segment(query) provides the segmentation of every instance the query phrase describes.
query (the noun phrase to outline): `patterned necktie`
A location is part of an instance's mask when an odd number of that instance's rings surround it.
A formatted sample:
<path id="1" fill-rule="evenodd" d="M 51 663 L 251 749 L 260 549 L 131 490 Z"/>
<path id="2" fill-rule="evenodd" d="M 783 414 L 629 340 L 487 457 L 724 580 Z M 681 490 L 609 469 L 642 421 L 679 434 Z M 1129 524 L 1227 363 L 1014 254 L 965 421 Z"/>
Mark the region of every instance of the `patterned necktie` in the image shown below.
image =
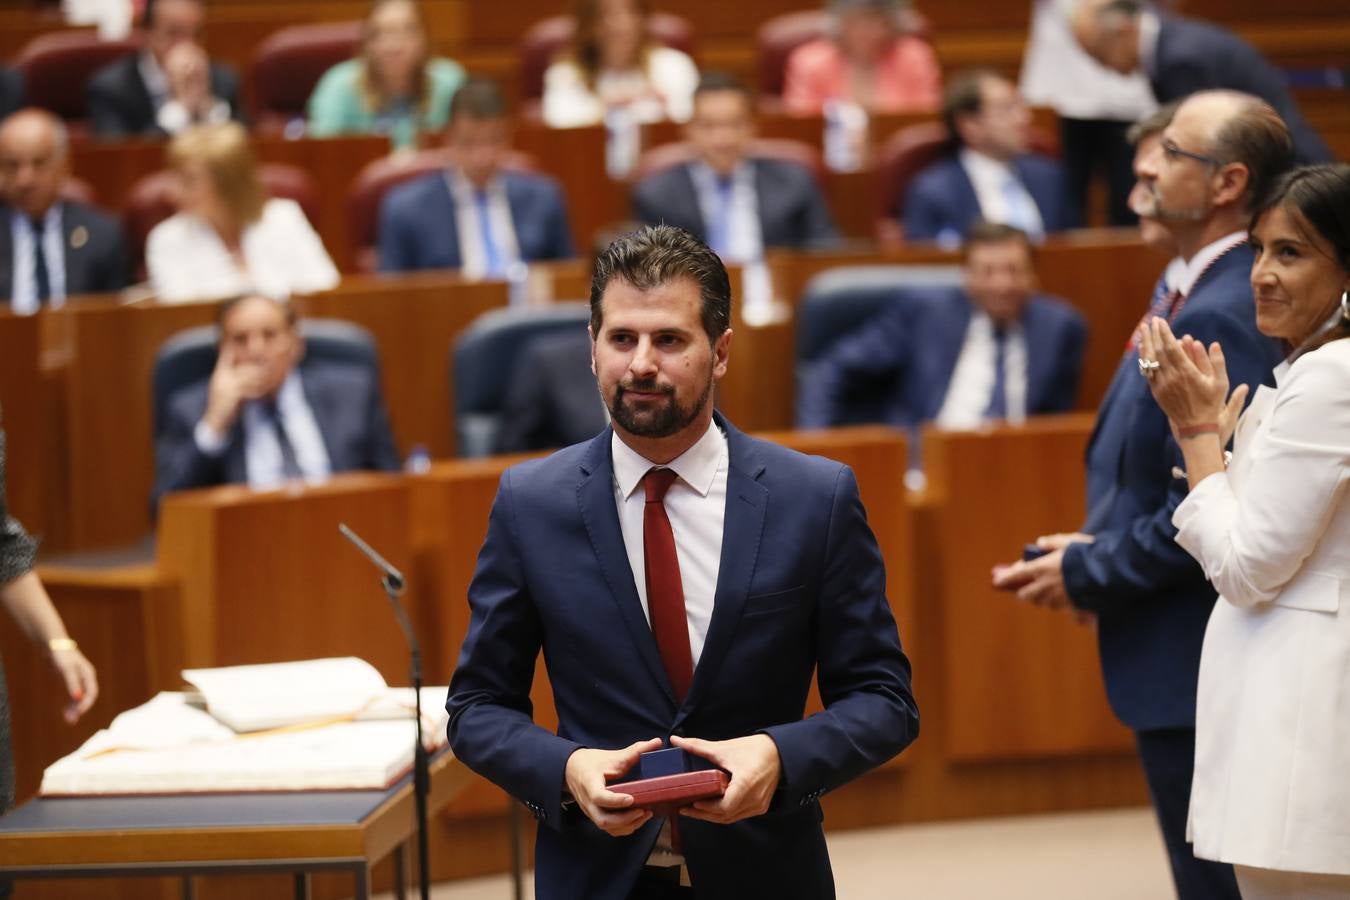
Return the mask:
<path id="1" fill-rule="evenodd" d="M 1006 366 L 1007 346 L 1007 328 L 995 325 L 993 332 L 995 343 L 994 370 L 994 380 L 988 404 L 984 413 L 984 418 L 992 420 L 1001 420 L 1006 418 L 1007 412 L 1006 396 L 1007 392 Z"/>
<path id="2" fill-rule="evenodd" d="M 678 702 L 682 703 L 687 694 L 692 678 L 693 665 L 682 583 L 673 531 L 663 501 L 668 490 L 678 476 L 672 469 L 652 468 L 644 477 L 645 498 L 643 532 L 647 601 L 651 624 L 663 664 Z"/>
<path id="3" fill-rule="evenodd" d="M 1156 284 L 1150 302 L 1148 310 L 1131 335 L 1126 348 L 1126 356 L 1131 355 L 1137 352 L 1141 337 L 1142 331 L 1153 317 L 1158 316 L 1166 318 L 1170 321 L 1175 311 L 1176 306 L 1183 296 L 1180 291 L 1168 288 L 1164 275 Z"/>
<path id="4" fill-rule="evenodd" d="M 44 221 L 40 218 L 31 218 L 29 222 L 33 236 L 34 277 L 39 307 L 49 301 L 51 296 L 50 275 L 47 263 L 44 245 L 44 236 L 45 228 Z"/>
<path id="5" fill-rule="evenodd" d="M 262 408 L 267 419 L 271 424 L 277 439 L 282 459 L 282 472 L 285 479 L 296 479 L 302 477 L 302 473 L 294 447 L 288 436 L 281 418 L 276 399 L 263 400 Z"/>

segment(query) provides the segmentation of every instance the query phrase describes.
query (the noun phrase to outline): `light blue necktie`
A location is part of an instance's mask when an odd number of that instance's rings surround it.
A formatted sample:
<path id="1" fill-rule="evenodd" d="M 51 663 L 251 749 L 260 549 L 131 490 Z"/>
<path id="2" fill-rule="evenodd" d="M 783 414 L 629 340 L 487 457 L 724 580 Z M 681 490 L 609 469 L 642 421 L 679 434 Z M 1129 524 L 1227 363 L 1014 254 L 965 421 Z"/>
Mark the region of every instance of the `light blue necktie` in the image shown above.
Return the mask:
<path id="1" fill-rule="evenodd" d="M 502 277 L 505 271 L 501 254 L 494 237 L 490 214 L 489 199 L 486 191 L 480 189 L 475 191 L 475 204 L 478 217 L 485 264 L 485 276 L 493 278 Z"/>
<path id="2" fill-rule="evenodd" d="M 732 206 L 734 191 L 734 179 L 730 177 L 715 176 L 715 207 L 713 220 L 710 224 L 708 236 L 708 246 L 722 257 L 730 251 Z"/>
<path id="3" fill-rule="evenodd" d="M 1005 216 L 1007 224 L 1017 227 L 1033 238 L 1038 239 L 1044 236 L 1042 226 L 1027 205 L 1033 202 L 1025 189 L 1015 176 L 1010 171 L 1003 181 L 1002 190 L 1005 202 Z"/>

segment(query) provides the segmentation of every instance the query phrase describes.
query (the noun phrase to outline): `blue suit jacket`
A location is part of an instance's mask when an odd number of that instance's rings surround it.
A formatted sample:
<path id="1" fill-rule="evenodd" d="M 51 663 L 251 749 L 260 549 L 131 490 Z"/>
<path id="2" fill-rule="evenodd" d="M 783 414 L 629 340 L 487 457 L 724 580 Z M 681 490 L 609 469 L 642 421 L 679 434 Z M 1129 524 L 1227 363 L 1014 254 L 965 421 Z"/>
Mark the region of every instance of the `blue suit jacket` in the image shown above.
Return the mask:
<path id="1" fill-rule="evenodd" d="M 459 268 L 462 264 L 454 201 L 444 173 L 438 172 L 401 185 L 386 196 L 381 205 L 378 229 L 378 256 L 380 271 L 405 271 L 442 268 Z M 501 174 L 521 256 L 524 261 L 571 259 L 574 252 L 563 196 L 556 183 L 550 178 L 505 170 Z"/>
<path id="2" fill-rule="evenodd" d="M 1291 130 L 1299 164 L 1305 164 L 1334 161 L 1335 157 L 1329 147 L 1303 117 L 1287 88 L 1284 78 L 1254 47 L 1233 33 L 1210 23 L 1162 13 L 1153 66 L 1149 75 L 1154 94 L 1160 103 L 1166 103 L 1205 89 L 1231 89 L 1261 97 L 1277 110 Z"/>
<path id="3" fill-rule="evenodd" d="M 299 368 L 304 393 L 315 417 L 327 451 L 332 471 L 371 470 L 397 471 L 402 465 L 392 434 L 378 379 L 364 366 L 304 360 Z M 197 447 L 193 433 L 206 409 L 209 384 L 205 380 L 182 387 L 168 398 L 164 432 L 156 437 L 156 478 L 153 501 L 155 507 L 166 492 L 248 481 L 242 420 L 232 427 L 224 453 L 218 457 L 204 456 Z"/>
<path id="4" fill-rule="evenodd" d="M 981 217 L 981 209 L 975 189 L 966 171 L 957 158 L 952 157 L 933 164 L 916 175 L 905 195 L 901 212 L 904 238 L 915 241 L 940 239 L 955 243 L 962 239 L 972 223 Z M 1036 154 L 1024 154 L 1013 161 L 1012 166 L 1038 208 L 1046 234 L 1061 231 L 1074 226 L 1067 213 L 1063 171 L 1058 162 Z"/>
<path id="5" fill-rule="evenodd" d="M 450 745 L 465 763 L 521 800 L 541 819 L 536 852 L 536 892 L 540 900 L 624 900 L 662 827 L 656 819 L 629 837 L 613 838 L 596 828 L 577 808 L 562 808 L 565 762 L 578 747 L 619 748 L 640 739 L 678 734 L 720 741 L 763 731 L 775 739 L 782 762 L 782 783 L 767 814 L 726 827 L 684 819 L 680 828 L 691 877 L 701 899 L 753 897 L 826 898 L 834 895 L 817 798 L 895 755 L 916 737 L 918 725 L 908 666 L 885 595 L 883 562 L 849 469 L 831 460 L 807 456 L 743 435 L 717 416 L 727 435 L 730 458 L 722 556 L 711 624 L 687 699 L 676 703 L 635 587 L 616 511 L 609 428 L 587 443 L 508 469 L 501 480 L 469 595 L 472 616 L 448 697 Z M 542 648 L 560 723 L 557 735 L 532 724 L 529 695 L 536 658 Z M 826 710 L 802 720 L 813 670 Z"/>
<path id="6" fill-rule="evenodd" d="M 843 339 L 815 363 L 799 390 L 797 425 L 810 428 L 861 422 L 849 409 L 866 408 L 877 412 L 874 419 L 908 429 L 935 418 L 940 411 L 964 342 L 974 307 L 962 289 L 952 288 L 918 292 L 895 302 L 861 328 Z M 1061 299 L 1040 295 L 1031 297 L 1021 318 L 1028 350 L 1027 414 L 1057 413 L 1072 410 L 1077 393 L 1087 329 L 1082 315 Z"/>
<path id="7" fill-rule="evenodd" d="M 1108 695 L 1118 718 L 1135 730 L 1193 727 L 1202 637 L 1216 596 L 1195 559 L 1176 544 L 1171 515 L 1188 490 L 1186 480 L 1172 476 L 1172 467 L 1184 465 L 1166 419 L 1138 371 L 1136 354 L 1125 355 L 1102 403 L 1087 453 L 1088 518 L 1082 530 L 1096 536 L 1095 544 L 1072 544 L 1063 557 L 1065 586 L 1075 606 L 1097 612 L 1100 654 Z M 1221 257 L 1196 284 L 1171 327 L 1177 335 L 1190 334 L 1206 343 L 1218 341 L 1223 348 L 1231 385 L 1273 383 L 1272 370 L 1282 356 L 1279 345 L 1257 332 L 1249 279 L 1253 255 L 1244 244 Z"/>

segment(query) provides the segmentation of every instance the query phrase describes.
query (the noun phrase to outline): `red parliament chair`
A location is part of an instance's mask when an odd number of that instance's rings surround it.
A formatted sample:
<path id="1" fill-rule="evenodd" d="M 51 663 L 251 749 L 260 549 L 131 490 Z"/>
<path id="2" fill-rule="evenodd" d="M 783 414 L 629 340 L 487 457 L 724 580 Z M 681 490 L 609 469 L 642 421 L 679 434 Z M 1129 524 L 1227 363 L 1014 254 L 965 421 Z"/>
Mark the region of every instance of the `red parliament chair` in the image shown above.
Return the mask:
<path id="1" fill-rule="evenodd" d="M 99 69 L 140 48 L 139 39 L 103 41 L 91 30 L 53 32 L 37 36 L 27 43 L 14 59 L 14 67 L 23 74 L 28 104 L 51 111 L 71 125 L 76 132 L 82 130 L 86 117 L 86 84 Z"/>
<path id="2" fill-rule="evenodd" d="M 530 27 L 522 37 L 520 49 L 522 98 L 528 102 L 542 98 L 545 71 L 560 51 L 571 45 L 575 34 L 575 19 L 570 15 L 560 15 L 541 20 Z M 648 33 L 655 42 L 693 55 L 693 29 L 688 20 L 670 13 L 656 12 L 648 17 Z"/>
<path id="3" fill-rule="evenodd" d="M 878 205 L 876 227 L 877 237 L 883 243 L 895 243 L 904 236 L 900 233 L 899 221 L 902 217 L 904 197 L 911 183 L 918 173 L 952 152 L 950 134 L 944 122 L 935 121 L 915 124 L 898 130 L 885 144 L 878 155 L 876 168 Z M 1059 148 L 1055 139 L 1034 128 L 1029 133 L 1030 150 L 1050 156 L 1058 156 Z"/>
<path id="4" fill-rule="evenodd" d="M 360 47 L 363 28 L 362 21 L 307 24 L 286 27 L 272 33 L 256 48 L 250 68 L 255 128 L 265 131 L 280 131 L 292 120 L 305 118 L 308 100 L 319 80 L 330 68 L 353 57 Z"/>
<path id="5" fill-rule="evenodd" d="M 410 152 L 398 153 L 372 161 L 362 168 L 353 181 L 349 190 L 348 203 L 352 241 L 355 248 L 355 266 L 358 271 L 371 272 L 378 268 L 377 249 L 377 231 L 380 208 L 385 196 L 397 186 L 417 178 L 444 170 L 451 165 L 450 155 L 443 147 Z M 516 171 L 538 171 L 534 158 L 520 151 L 510 151 L 502 165 L 504 169 Z"/>
<path id="6" fill-rule="evenodd" d="M 123 211 L 123 219 L 135 270 L 139 277 L 144 277 L 144 253 L 146 241 L 151 230 L 177 211 L 177 178 L 172 170 L 162 170 L 143 177 L 133 184 L 128 192 Z M 318 192 L 312 177 L 303 168 L 279 163 L 264 163 L 258 166 L 258 176 L 269 196 L 291 199 L 299 204 L 311 224 L 317 221 L 319 209 Z"/>
<path id="7" fill-rule="evenodd" d="M 757 138 L 752 143 L 748 155 L 752 157 L 773 159 L 795 163 L 808 168 L 823 187 L 824 170 L 820 153 L 815 147 L 804 142 L 786 139 Z M 633 178 L 634 183 L 671 167 L 693 161 L 698 156 L 692 144 L 686 140 L 661 145 L 644 152 L 638 161 Z"/>

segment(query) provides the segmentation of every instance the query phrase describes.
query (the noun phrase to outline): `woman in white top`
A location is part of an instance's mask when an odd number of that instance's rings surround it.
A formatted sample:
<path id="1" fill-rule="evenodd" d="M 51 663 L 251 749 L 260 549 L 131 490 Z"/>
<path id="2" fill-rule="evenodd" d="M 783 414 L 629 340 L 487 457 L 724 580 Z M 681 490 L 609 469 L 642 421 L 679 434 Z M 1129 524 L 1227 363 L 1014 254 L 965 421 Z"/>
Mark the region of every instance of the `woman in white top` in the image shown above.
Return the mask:
<path id="1" fill-rule="evenodd" d="M 179 180 L 179 212 L 155 227 L 147 238 L 146 263 L 152 288 L 162 302 L 219 299 L 253 292 L 278 297 L 330 289 L 339 282 L 339 274 L 301 208 L 292 200 L 268 197 L 259 180 L 247 133 L 237 122 L 191 128 L 172 139 L 167 157 Z"/>
<path id="2" fill-rule="evenodd" d="M 692 112 L 692 99 L 698 80 L 698 70 L 689 56 L 678 50 L 653 43 L 648 34 L 649 0 L 578 0 L 576 11 L 576 28 L 573 48 L 546 69 L 542 109 L 545 122 L 552 127 L 575 127 L 601 123 L 612 110 L 625 110 L 635 122 L 652 122 L 667 119 L 685 122 Z"/>
<path id="3" fill-rule="evenodd" d="M 1173 336 L 1164 320 L 1154 319 L 1141 345 L 1140 363 L 1183 451 L 1190 493 L 1173 514 L 1178 544 L 1194 555 L 1221 594 L 1205 634 L 1198 691 L 1196 761 L 1190 811 L 1190 834 L 1197 857 L 1232 863 L 1244 898 L 1350 898 L 1350 490 L 1350 165 L 1304 167 L 1285 176 L 1254 219 L 1250 237 L 1256 257 L 1251 276 L 1259 330 L 1287 342 L 1292 354 L 1275 372 L 1278 388 L 1260 387 L 1238 423 L 1231 464 L 1225 469 L 1223 447 L 1247 390 L 1239 385 L 1230 398 L 1221 348 Z"/>

